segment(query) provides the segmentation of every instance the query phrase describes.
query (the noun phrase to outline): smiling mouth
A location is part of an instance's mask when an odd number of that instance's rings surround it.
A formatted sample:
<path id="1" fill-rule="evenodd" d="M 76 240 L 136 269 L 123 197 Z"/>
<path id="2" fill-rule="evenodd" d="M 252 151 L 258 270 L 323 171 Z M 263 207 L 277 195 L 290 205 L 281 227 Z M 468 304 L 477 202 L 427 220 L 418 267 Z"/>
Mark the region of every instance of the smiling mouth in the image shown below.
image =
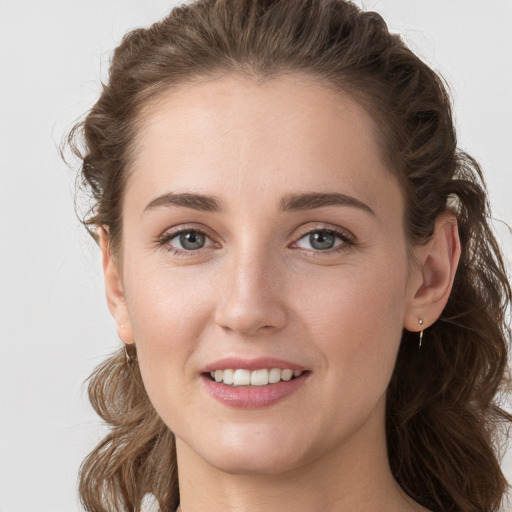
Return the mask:
<path id="1" fill-rule="evenodd" d="M 251 371 L 246 369 L 228 369 L 212 371 L 206 374 L 211 381 L 235 387 L 240 386 L 260 387 L 278 383 L 282 381 L 288 381 L 293 380 L 301 376 L 304 372 L 300 370 L 273 368 L 269 369 L 259 369 Z"/>

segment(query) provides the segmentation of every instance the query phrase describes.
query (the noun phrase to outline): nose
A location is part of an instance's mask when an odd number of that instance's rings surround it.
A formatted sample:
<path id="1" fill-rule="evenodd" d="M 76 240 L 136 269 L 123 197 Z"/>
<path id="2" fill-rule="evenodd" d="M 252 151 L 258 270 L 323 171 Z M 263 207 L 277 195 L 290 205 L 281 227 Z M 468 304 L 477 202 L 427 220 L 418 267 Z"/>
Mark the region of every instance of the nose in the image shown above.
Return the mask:
<path id="1" fill-rule="evenodd" d="M 251 337 L 276 331 L 282 328 L 286 322 L 285 292 L 286 288 L 283 277 L 278 265 L 267 255 L 261 253 L 240 255 L 227 264 L 220 283 L 219 294 L 215 315 L 215 322 L 224 329 L 234 332 L 243 337 Z"/>

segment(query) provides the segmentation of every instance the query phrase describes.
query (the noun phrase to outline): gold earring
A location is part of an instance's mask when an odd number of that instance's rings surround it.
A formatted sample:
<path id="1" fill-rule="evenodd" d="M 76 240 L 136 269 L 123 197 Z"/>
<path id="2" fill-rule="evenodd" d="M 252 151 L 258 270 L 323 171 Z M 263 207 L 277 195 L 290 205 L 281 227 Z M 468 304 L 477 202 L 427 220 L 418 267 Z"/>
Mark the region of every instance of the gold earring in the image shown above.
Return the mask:
<path id="1" fill-rule="evenodd" d="M 424 330 L 423 332 L 423 328 L 420 332 L 419 337 L 419 350 L 421 347 L 422 341 Z M 421 319 L 419 319 L 419 325 L 423 325 L 423 320 Z"/>

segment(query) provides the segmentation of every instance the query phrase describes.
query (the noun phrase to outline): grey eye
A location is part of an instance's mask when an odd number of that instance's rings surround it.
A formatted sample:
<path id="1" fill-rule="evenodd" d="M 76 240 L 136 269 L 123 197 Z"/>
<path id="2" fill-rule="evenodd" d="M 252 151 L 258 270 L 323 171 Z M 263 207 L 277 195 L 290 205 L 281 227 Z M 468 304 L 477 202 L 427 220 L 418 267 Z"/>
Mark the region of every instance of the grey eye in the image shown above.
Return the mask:
<path id="1" fill-rule="evenodd" d="M 307 234 L 297 241 L 297 246 L 306 249 L 311 249 L 321 251 L 329 250 L 346 242 L 343 236 L 331 231 L 323 230 L 318 230 Z"/>
<path id="2" fill-rule="evenodd" d="M 196 250 L 204 247 L 206 239 L 206 234 L 196 231 L 187 231 L 181 233 L 172 240 L 178 239 L 179 243 L 183 249 L 188 250 Z"/>
<path id="3" fill-rule="evenodd" d="M 320 250 L 324 250 L 332 248 L 335 244 L 336 238 L 333 234 L 325 232 L 316 232 L 309 235 L 309 241 L 311 245 L 314 249 Z"/>

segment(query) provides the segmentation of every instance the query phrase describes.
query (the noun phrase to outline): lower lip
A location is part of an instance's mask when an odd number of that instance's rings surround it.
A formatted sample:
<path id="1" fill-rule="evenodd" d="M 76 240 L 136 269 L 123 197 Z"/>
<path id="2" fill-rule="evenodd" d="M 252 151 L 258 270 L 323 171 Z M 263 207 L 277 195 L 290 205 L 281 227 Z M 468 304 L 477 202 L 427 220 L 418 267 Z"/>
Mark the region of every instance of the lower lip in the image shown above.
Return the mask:
<path id="1" fill-rule="evenodd" d="M 209 394 L 218 401 L 226 405 L 236 408 L 241 408 L 250 409 L 267 407 L 274 404 L 295 392 L 304 384 L 310 372 L 305 372 L 298 377 L 289 381 L 281 381 L 277 383 L 264 386 L 232 386 L 210 380 L 207 376 L 202 376 L 205 387 Z"/>

